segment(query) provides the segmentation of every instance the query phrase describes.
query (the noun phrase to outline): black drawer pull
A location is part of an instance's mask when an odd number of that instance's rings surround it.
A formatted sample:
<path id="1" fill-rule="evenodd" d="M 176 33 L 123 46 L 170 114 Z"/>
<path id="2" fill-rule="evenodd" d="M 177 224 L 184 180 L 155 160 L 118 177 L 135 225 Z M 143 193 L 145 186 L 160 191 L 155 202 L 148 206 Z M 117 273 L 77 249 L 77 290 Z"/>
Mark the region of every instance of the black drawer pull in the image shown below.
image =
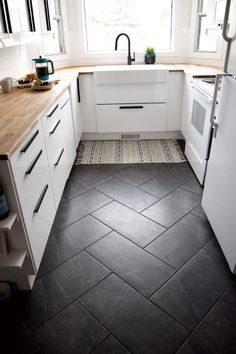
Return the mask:
<path id="1" fill-rule="evenodd" d="M 121 106 L 118 108 L 123 109 L 142 109 L 145 107 L 141 106 Z"/>
<path id="2" fill-rule="evenodd" d="M 60 109 L 61 109 L 61 110 L 65 107 L 68 102 L 70 98 L 69 97 Z"/>
<path id="3" fill-rule="evenodd" d="M 51 135 L 54 134 L 54 133 L 59 125 L 61 121 L 62 120 L 58 120 L 52 131 L 51 130 L 49 134 Z"/>
<path id="4" fill-rule="evenodd" d="M 29 140 L 26 144 L 21 150 L 22 153 L 25 153 L 29 148 L 39 133 L 39 130 L 37 130 Z"/>
<path id="5" fill-rule="evenodd" d="M 34 213 L 38 213 L 44 198 L 48 189 L 48 185 L 46 185 L 43 190 L 38 201 L 34 210 Z"/>
<path id="6" fill-rule="evenodd" d="M 41 149 L 36 157 L 28 169 L 25 173 L 26 175 L 30 175 L 36 164 L 40 157 L 42 153 L 42 149 Z"/>
<path id="7" fill-rule="evenodd" d="M 81 102 L 80 91 L 79 76 L 77 78 L 77 89 L 78 99 L 78 103 L 80 103 Z"/>
<path id="8" fill-rule="evenodd" d="M 64 152 L 64 148 L 63 148 L 57 160 L 54 164 L 55 167 L 58 166 L 59 163 Z"/>
<path id="9" fill-rule="evenodd" d="M 58 108 L 58 106 L 59 108 L 58 103 L 53 110 L 47 115 L 48 118 L 52 117 L 52 116 Z"/>

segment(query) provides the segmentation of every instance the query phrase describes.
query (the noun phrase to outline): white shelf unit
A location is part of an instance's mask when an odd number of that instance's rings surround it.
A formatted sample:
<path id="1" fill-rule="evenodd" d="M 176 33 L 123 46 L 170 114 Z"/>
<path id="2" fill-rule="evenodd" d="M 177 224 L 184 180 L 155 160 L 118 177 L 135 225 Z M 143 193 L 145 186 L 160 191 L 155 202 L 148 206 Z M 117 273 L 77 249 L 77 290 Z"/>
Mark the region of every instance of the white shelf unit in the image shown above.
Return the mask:
<path id="1" fill-rule="evenodd" d="M 0 256 L 0 266 L 1 270 L 4 269 L 15 269 L 20 270 L 22 267 L 25 259 L 27 255 L 27 251 L 24 249 L 11 249 L 8 255 L 6 256 Z M 14 224 L 17 219 L 17 213 L 15 212 L 10 212 L 9 216 L 5 219 L 4 220 L 0 220 L 0 231 L 7 232 L 8 234 L 12 228 Z"/>
<path id="2" fill-rule="evenodd" d="M 17 218 L 17 214 L 14 212 L 10 212 L 9 216 L 5 219 L 4 220 L 0 220 L 0 230 L 4 231 L 8 231 L 8 233 L 11 229 L 14 223 Z"/>
<path id="3" fill-rule="evenodd" d="M 3 257 L 0 257 L 0 268 L 3 269 L 13 269 L 20 270 L 22 267 L 27 254 L 26 250 L 22 249 L 12 249 L 8 255 Z"/>

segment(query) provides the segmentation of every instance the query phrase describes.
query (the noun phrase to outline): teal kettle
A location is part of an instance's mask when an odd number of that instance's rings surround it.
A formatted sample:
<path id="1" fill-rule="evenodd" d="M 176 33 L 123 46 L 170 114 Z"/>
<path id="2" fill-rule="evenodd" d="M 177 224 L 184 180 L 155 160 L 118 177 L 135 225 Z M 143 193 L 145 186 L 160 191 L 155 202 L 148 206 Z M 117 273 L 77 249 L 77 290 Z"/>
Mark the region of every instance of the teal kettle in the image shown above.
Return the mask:
<path id="1" fill-rule="evenodd" d="M 42 58 L 42 56 L 38 57 L 40 58 L 31 59 L 35 62 L 35 65 L 36 73 L 39 79 L 45 81 L 49 80 L 49 75 L 55 74 L 54 73 L 54 65 L 52 61 L 46 58 Z M 49 65 L 51 66 L 50 71 L 49 69 Z"/>

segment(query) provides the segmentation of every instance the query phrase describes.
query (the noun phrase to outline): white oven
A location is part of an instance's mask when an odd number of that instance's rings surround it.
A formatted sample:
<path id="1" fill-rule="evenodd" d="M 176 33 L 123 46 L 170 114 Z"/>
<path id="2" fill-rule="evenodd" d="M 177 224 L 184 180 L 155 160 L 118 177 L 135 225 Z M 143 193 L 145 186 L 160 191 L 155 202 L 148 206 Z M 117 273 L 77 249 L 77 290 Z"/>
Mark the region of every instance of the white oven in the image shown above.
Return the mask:
<path id="1" fill-rule="evenodd" d="M 193 79 L 191 82 L 191 113 L 189 117 L 188 128 L 188 136 L 186 140 L 185 154 L 195 173 L 200 183 L 203 184 L 204 180 L 207 162 L 209 148 L 211 136 L 211 129 L 210 118 L 213 100 L 213 94 L 214 86 L 215 85 L 203 82 L 202 79 Z"/>

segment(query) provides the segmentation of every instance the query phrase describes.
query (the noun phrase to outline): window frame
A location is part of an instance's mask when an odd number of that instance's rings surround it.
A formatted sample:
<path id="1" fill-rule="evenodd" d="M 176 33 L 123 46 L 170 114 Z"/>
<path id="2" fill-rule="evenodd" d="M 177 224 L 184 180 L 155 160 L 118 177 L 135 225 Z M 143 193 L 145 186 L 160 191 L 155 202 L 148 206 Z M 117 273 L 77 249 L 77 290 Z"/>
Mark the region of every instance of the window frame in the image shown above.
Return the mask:
<path id="1" fill-rule="evenodd" d="M 194 45 L 194 52 L 198 53 L 215 54 L 218 52 L 219 42 L 219 38 L 217 38 L 217 43 L 216 48 L 214 51 L 206 50 L 201 50 L 199 49 L 200 41 L 201 29 L 202 19 L 207 17 L 207 12 L 203 12 L 202 10 L 203 8 L 203 4 L 204 0 L 198 0 L 197 3 L 196 23 L 195 28 L 196 28 L 195 32 Z M 209 0 L 213 2 L 212 3 L 209 7 L 213 7 L 213 3 L 214 1 L 216 6 L 217 0 Z M 213 28 L 210 30 L 218 30 L 217 28 Z M 214 11 L 216 11 L 216 8 L 214 8 Z M 211 16 L 215 16 L 215 12 L 214 15 Z"/>

